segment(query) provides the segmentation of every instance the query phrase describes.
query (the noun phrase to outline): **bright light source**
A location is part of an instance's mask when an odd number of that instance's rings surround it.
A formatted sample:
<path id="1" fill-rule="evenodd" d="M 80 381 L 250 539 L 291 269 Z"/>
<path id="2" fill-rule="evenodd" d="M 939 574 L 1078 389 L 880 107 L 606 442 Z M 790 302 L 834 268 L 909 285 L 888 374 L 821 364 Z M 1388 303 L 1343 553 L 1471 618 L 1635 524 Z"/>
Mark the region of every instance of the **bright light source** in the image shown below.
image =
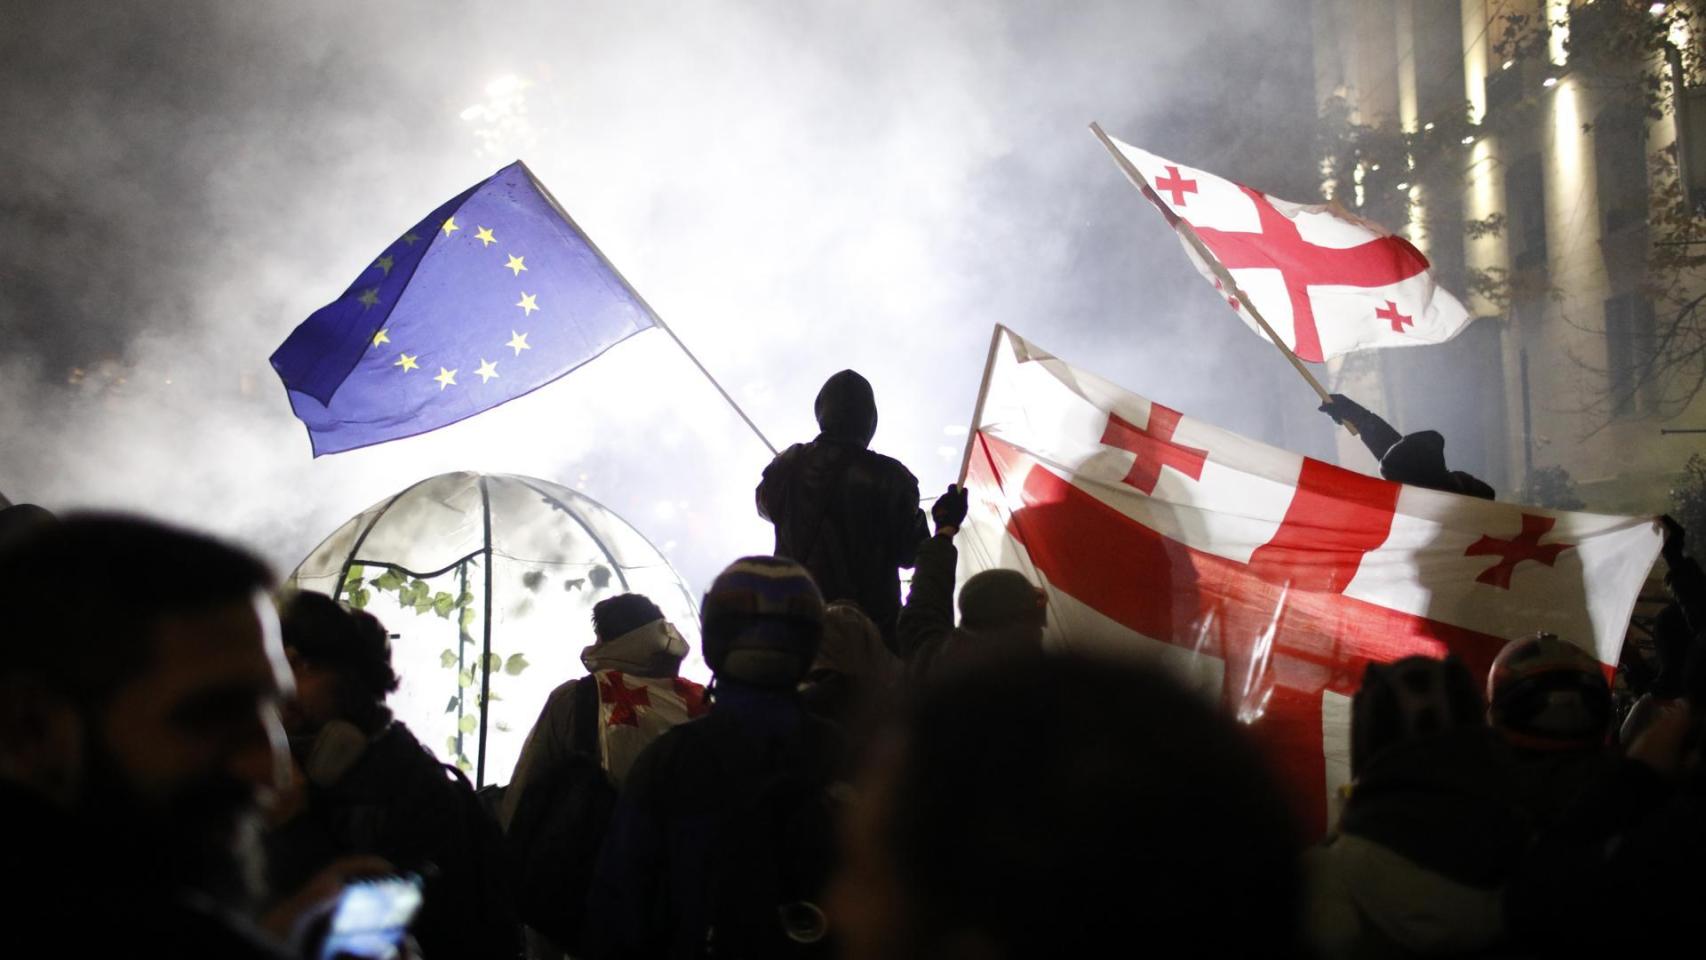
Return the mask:
<path id="1" fill-rule="evenodd" d="M 1667 5 L 1665 2 L 1653 2 L 1649 8 L 1649 12 L 1654 16 L 1660 16 L 1665 13 Z"/>
<path id="2" fill-rule="evenodd" d="M 1377 163 L 1370 166 L 1370 171 L 1377 171 L 1380 169 L 1380 165 Z"/>
<path id="3" fill-rule="evenodd" d="M 486 92 L 489 97 L 498 98 L 512 95 L 520 91 L 524 85 L 523 81 L 518 77 L 512 74 L 506 74 L 491 81 L 486 87 Z"/>
<path id="4" fill-rule="evenodd" d="M 1474 135 L 1467 135 L 1460 140 L 1463 145 L 1470 145 L 1474 143 L 1476 139 Z"/>
<path id="5" fill-rule="evenodd" d="M 1508 60 L 1504 61 L 1501 67 L 1502 70 L 1507 70 L 1514 66 L 1514 60 Z"/>
<path id="6" fill-rule="evenodd" d="M 1543 80 L 1542 87 L 1550 88 L 1555 87 L 1559 81 L 1557 77 L 1549 76 Z"/>
<path id="7" fill-rule="evenodd" d="M 1423 131 L 1432 131 L 1435 127 L 1435 122 L 1429 122 L 1423 125 Z"/>
<path id="8" fill-rule="evenodd" d="M 459 115 L 462 120 L 466 121 L 470 121 L 481 115 L 484 111 L 484 107 L 480 105 L 473 105 L 464 109 Z"/>
<path id="9" fill-rule="evenodd" d="M 1409 189 L 1410 185 L 1408 182 L 1401 182 L 1396 185 L 1396 189 L 1400 191 L 1405 191 Z"/>

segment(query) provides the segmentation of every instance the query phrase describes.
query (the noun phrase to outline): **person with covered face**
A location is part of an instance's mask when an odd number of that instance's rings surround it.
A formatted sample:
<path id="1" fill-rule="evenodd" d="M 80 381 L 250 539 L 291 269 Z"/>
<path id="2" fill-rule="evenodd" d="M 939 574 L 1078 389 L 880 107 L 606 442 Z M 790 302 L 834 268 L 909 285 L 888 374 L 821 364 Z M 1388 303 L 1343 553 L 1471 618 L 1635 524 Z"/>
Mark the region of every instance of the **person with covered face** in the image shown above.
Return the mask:
<path id="1" fill-rule="evenodd" d="M 913 567 L 919 542 L 929 534 L 915 476 L 900 462 L 867 449 L 877 429 L 878 415 L 870 382 L 850 369 L 829 377 L 817 396 L 814 409 L 821 433 L 811 442 L 790 446 L 770 462 L 756 491 L 758 514 L 775 526 L 775 555 L 795 560 L 808 570 L 828 602 L 853 602 L 875 621 L 892 650 L 900 602 L 899 569 Z"/>
<path id="2" fill-rule="evenodd" d="M 1318 408 L 1339 424 L 1353 426 L 1366 447 L 1378 462 L 1381 476 L 1390 481 L 1488 500 L 1495 500 L 1495 492 L 1490 485 L 1466 472 L 1448 469 L 1444 454 L 1444 437 L 1438 431 L 1428 430 L 1402 435 L 1385 420 L 1344 395 L 1334 394 Z"/>

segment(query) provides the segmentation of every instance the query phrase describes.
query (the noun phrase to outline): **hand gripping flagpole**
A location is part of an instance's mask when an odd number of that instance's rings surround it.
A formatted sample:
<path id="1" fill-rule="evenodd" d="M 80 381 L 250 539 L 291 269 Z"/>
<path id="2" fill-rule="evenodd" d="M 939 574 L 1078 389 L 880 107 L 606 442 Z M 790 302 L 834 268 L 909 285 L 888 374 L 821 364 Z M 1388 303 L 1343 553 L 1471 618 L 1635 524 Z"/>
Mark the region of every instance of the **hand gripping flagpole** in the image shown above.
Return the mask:
<path id="1" fill-rule="evenodd" d="M 579 234 L 581 238 L 607 266 L 633 299 L 643 308 L 656 327 L 666 333 L 755 435 L 773 456 L 779 452 L 748 415 L 645 299 L 602 252 L 587 233 L 581 229 L 541 180 L 523 163 L 524 168 L 533 184 L 561 217 Z"/>
<path id="2" fill-rule="evenodd" d="M 1275 332 L 1229 272 L 1203 242 L 1190 224 L 1181 218 L 1169 216 L 1169 220 L 1202 261 L 1208 265 L 1224 289 L 1231 293 L 1324 404 L 1330 400 L 1330 394 L 1300 359 Z M 1117 147 L 1097 122 L 1091 122 L 1090 128 L 1132 183 L 1159 209 L 1169 213 L 1141 172 Z M 1341 425 L 1354 436 L 1359 432 L 1348 422 Z"/>

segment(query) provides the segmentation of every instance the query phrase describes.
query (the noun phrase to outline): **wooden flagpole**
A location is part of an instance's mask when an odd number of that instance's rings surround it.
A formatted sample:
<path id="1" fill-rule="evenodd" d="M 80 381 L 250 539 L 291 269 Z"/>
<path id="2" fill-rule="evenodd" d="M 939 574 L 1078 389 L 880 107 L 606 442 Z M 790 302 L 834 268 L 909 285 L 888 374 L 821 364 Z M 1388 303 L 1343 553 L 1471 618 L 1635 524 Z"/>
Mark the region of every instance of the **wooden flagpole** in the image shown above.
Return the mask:
<path id="1" fill-rule="evenodd" d="M 968 436 L 959 474 L 958 484 L 963 487 L 969 470 L 969 465 L 976 441 L 983 411 L 1000 342 L 1007 329 L 1004 325 L 997 323 L 994 327 L 983 374 L 972 417 L 968 429 Z"/>
<path id="2" fill-rule="evenodd" d="M 1325 404 L 1330 398 L 1330 394 L 1295 353 L 1284 342 L 1266 321 L 1228 271 L 1206 246 L 1189 223 L 1181 219 L 1173 224 L 1175 229 L 1210 268 L 1225 289 L 1232 294 L 1304 380 Z M 1130 182 L 1152 200 L 1158 200 L 1144 176 L 1118 148 L 1097 122 L 1092 122 L 1089 127 L 1120 167 Z M 1355 435 L 1355 429 L 1346 422 L 1345 428 Z"/>

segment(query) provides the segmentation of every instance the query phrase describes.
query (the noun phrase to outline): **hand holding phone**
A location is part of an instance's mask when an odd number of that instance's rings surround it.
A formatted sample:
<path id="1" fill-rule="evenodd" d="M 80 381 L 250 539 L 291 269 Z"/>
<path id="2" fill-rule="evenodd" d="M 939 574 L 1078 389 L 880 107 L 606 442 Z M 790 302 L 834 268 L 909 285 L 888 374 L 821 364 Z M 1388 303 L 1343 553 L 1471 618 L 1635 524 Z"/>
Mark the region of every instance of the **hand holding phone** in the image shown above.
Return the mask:
<path id="1" fill-rule="evenodd" d="M 402 956 L 408 928 L 422 904 L 422 880 L 416 873 L 353 882 L 346 887 L 333 912 L 329 930 L 320 950 L 320 960 L 344 960 L 349 957 L 364 960 L 396 960 Z"/>

